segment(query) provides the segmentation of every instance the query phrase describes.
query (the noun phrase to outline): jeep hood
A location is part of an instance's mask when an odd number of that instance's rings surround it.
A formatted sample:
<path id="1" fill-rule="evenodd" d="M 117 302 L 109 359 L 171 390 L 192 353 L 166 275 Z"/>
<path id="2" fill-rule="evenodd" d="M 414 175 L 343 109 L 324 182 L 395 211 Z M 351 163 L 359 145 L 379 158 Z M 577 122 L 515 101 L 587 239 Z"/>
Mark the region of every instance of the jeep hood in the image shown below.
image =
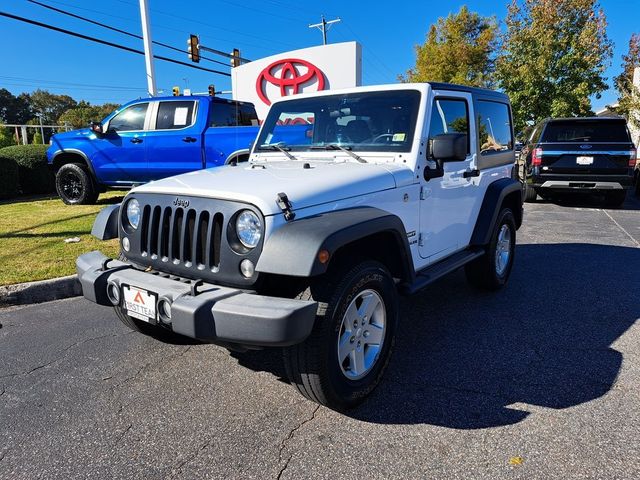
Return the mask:
<path id="1" fill-rule="evenodd" d="M 414 177 L 408 168 L 390 164 L 363 164 L 352 162 L 333 162 L 273 161 L 273 162 L 241 164 L 237 166 L 225 166 L 192 172 L 148 183 L 133 190 L 138 193 L 159 193 L 178 196 L 197 196 L 246 202 L 257 206 L 266 216 L 282 213 L 276 202 L 277 193 L 285 193 L 296 210 L 394 188 L 400 183 L 406 183 Z"/>

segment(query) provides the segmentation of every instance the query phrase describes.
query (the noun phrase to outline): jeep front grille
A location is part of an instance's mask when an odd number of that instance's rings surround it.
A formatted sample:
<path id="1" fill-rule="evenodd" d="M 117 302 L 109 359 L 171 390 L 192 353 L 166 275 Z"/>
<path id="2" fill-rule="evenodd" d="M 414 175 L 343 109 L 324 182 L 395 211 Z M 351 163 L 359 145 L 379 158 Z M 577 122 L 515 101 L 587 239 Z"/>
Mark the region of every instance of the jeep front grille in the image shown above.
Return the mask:
<path id="1" fill-rule="evenodd" d="M 195 267 L 199 270 L 207 268 L 213 271 L 217 271 L 220 265 L 220 256 L 223 225 L 223 214 L 219 212 L 215 213 L 193 209 L 178 207 L 146 205 L 143 209 L 141 227 L 140 250 L 143 257 L 149 257 L 153 260 L 159 259 L 164 262 L 171 262 L 176 265 L 181 264 L 186 268 Z"/>

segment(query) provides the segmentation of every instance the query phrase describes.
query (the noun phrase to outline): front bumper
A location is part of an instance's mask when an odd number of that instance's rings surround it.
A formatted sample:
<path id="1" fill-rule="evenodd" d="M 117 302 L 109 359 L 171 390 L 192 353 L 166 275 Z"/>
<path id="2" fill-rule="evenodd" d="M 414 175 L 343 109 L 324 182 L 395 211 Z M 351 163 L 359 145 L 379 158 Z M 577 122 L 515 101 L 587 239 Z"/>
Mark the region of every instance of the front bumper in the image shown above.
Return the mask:
<path id="1" fill-rule="evenodd" d="M 238 289 L 200 282 L 195 289 L 195 282 L 171 278 L 158 273 L 144 272 L 127 263 L 110 259 L 96 250 L 78 257 L 76 264 L 78 276 L 85 298 L 100 305 L 114 306 L 106 292 L 109 284 L 134 286 L 157 294 L 157 299 L 168 299 L 171 303 L 171 320 L 168 326 L 176 333 L 203 341 L 258 346 L 287 346 L 302 342 L 311 333 L 317 309 L 317 302 L 259 295 Z"/>

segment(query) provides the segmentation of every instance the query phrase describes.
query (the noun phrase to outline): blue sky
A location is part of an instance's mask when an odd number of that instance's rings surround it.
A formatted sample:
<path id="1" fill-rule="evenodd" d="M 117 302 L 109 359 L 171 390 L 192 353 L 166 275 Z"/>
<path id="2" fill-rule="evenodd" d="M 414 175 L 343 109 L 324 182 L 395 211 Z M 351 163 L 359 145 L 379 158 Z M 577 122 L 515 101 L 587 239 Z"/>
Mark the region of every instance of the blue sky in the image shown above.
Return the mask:
<path id="1" fill-rule="evenodd" d="M 200 34 L 201 44 L 223 51 L 239 48 L 244 58 L 255 59 L 286 51 L 320 44 L 322 39 L 319 30 L 307 28 L 309 24 L 318 22 L 322 13 L 329 19 L 339 16 L 343 22 L 334 25 L 328 34 L 329 42 L 358 40 L 363 46 L 363 84 L 392 83 L 414 63 L 414 45 L 423 42 L 429 25 L 465 3 L 473 11 L 505 19 L 507 0 L 494 2 L 475 0 L 465 2 L 367 1 L 340 1 L 306 2 L 283 0 L 195 0 L 187 2 L 164 0 L 149 0 L 153 39 L 184 49 L 189 33 Z M 0 17 L 0 31 L 5 41 L 0 78 L 0 85 L 15 94 L 40 88 L 96 103 L 112 102 L 121 103 L 146 94 L 144 57 Z M 55 7 L 137 34 L 141 32 L 138 0 L 102 0 L 98 2 L 71 0 L 40 0 Z M 9 0 L 1 3 L 1 10 L 142 50 L 141 41 L 48 10 L 23 0 Z M 615 46 L 613 62 L 607 73 L 609 84 L 620 71 L 621 55 L 627 52 L 629 38 L 633 32 L 640 32 L 640 2 L 636 0 L 600 0 L 609 21 L 608 33 Z M 230 78 L 156 60 L 157 86 L 170 92 L 172 85 L 187 86 L 196 91 L 205 91 L 208 84 L 214 83 L 217 89 L 230 90 Z M 600 100 L 592 99 L 595 110 L 616 101 L 616 92 L 610 88 Z M 155 46 L 155 53 L 187 61 L 186 55 Z M 201 65 L 228 72 L 229 67 L 202 61 Z"/>

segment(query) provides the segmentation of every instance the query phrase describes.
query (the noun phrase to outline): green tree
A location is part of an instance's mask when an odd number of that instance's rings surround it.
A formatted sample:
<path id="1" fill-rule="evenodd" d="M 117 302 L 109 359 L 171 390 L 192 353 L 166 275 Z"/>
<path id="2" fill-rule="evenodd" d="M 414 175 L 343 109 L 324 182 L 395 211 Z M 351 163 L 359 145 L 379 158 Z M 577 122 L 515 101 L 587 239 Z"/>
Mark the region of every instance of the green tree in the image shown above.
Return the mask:
<path id="1" fill-rule="evenodd" d="M 497 77 L 500 85 L 510 96 L 514 113 L 516 131 L 521 131 L 529 121 L 536 122 L 546 117 L 581 116 L 592 114 L 590 97 L 607 89 L 604 74 L 612 55 L 612 44 L 606 34 L 606 17 L 596 0 L 513 0 L 508 9 L 505 34 L 502 39 L 503 50 L 497 62 Z"/>
<path id="2" fill-rule="evenodd" d="M 45 90 L 39 89 L 30 94 L 30 103 L 33 114 L 42 114 L 42 121 L 46 124 L 51 124 L 57 121 L 62 113 L 71 108 L 76 106 L 77 102 L 72 97 L 65 95 L 59 95 L 53 94 Z"/>
<path id="3" fill-rule="evenodd" d="M 631 125 L 640 129 L 640 89 L 633 85 L 634 68 L 640 67 L 640 34 L 635 33 L 631 37 L 629 43 L 629 50 L 627 54 L 623 56 L 622 73 L 614 78 L 614 84 L 618 92 L 618 106 L 612 108 L 615 112 L 626 117 Z"/>
<path id="4" fill-rule="evenodd" d="M 22 94 L 16 97 L 6 89 L 2 88 L 0 90 L 0 122 L 12 124 L 25 124 L 32 116 L 29 105 L 29 98 L 28 94 Z"/>
<path id="5" fill-rule="evenodd" d="M 440 17 L 429 29 L 425 43 L 416 47 L 416 62 L 414 67 L 406 72 L 406 76 L 400 76 L 400 81 L 417 82 L 435 81 L 487 87 L 493 84 L 492 75 L 494 68 L 494 52 L 496 47 L 497 29 L 497 20 L 493 17 L 484 17 L 462 6 L 458 13 L 450 13 L 446 18 Z"/>
<path id="6" fill-rule="evenodd" d="M 61 125 L 66 124 L 76 129 L 85 127 L 92 121 L 100 121 L 110 113 L 116 109 L 120 105 L 108 103 L 101 105 L 91 105 L 87 102 L 82 101 L 75 107 L 67 110 L 58 118 L 57 123 Z"/>
<path id="7" fill-rule="evenodd" d="M 16 145 L 16 141 L 13 134 L 12 129 L 5 127 L 0 127 L 0 148 L 9 146 Z"/>

